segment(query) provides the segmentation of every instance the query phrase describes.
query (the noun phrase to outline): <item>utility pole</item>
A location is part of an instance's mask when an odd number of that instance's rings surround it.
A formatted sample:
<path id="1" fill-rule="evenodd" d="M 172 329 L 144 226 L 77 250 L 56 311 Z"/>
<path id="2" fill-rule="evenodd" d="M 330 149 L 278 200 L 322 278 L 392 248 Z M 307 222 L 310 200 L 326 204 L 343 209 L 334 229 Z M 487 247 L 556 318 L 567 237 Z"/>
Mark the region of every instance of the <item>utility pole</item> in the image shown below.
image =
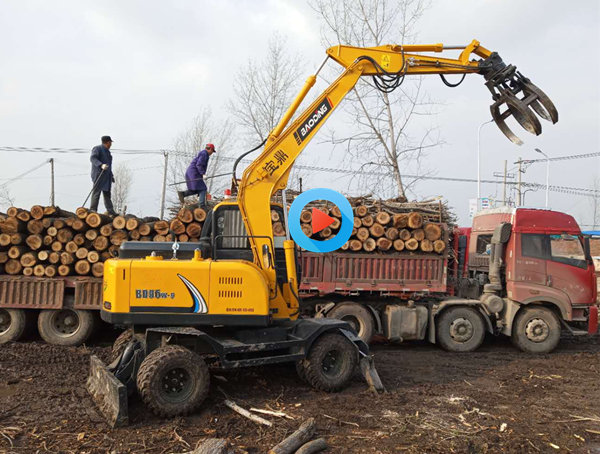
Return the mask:
<path id="1" fill-rule="evenodd" d="M 164 213 L 166 193 L 167 167 L 168 169 L 168 153 L 167 151 L 163 151 L 164 155 L 164 168 L 163 175 L 162 192 L 161 199 L 160 214 L 160 218 L 163 219 L 164 217 Z"/>
<path id="2" fill-rule="evenodd" d="M 503 205 L 506 206 L 506 200 L 507 180 L 507 160 L 504 160 L 504 166 L 503 185 Z"/>
<path id="3" fill-rule="evenodd" d="M 546 159 L 546 191 L 545 204 L 545 208 L 548 208 L 549 204 L 549 169 L 550 163 L 549 159 L 550 159 L 548 155 L 538 148 L 535 148 L 535 151 L 543 155 Z"/>
<path id="4" fill-rule="evenodd" d="M 481 135 L 481 131 L 482 127 L 489 123 L 493 122 L 493 119 L 479 125 L 477 137 L 477 210 L 480 210 L 481 192 Z"/>
<path id="5" fill-rule="evenodd" d="M 50 163 L 51 175 L 51 185 L 50 200 L 50 204 L 51 206 L 55 206 L 55 190 L 54 169 L 54 158 L 51 158 L 47 161 Z"/>
<path id="6" fill-rule="evenodd" d="M 517 188 L 518 194 L 518 206 L 522 206 L 522 194 L 521 190 L 522 174 L 523 173 L 522 168 L 522 159 L 523 158 L 519 157 L 518 162 L 518 184 Z"/>

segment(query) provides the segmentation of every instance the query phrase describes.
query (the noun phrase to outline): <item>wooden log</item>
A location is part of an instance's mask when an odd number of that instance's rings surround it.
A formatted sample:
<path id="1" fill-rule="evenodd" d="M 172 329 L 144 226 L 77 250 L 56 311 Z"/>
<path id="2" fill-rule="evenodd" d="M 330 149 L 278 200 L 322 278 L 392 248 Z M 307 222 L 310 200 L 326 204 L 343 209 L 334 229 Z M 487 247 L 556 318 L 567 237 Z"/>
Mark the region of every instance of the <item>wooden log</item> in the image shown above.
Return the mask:
<path id="1" fill-rule="evenodd" d="M 4 269 L 6 274 L 12 275 L 16 275 L 22 272 L 22 266 L 19 260 L 13 259 L 9 259 L 4 265 Z"/>
<path id="2" fill-rule="evenodd" d="M 157 234 L 156 236 L 155 234 L 152 240 L 152 241 L 157 242 L 165 242 L 166 240 L 166 239 L 165 235 L 163 235 Z"/>
<path id="3" fill-rule="evenodd" d="M 399 238 L 404 241 L 406 241 L 411 238 L 411 232 L 407 229 L 401 229 L 399 232 Z"/>
<path id="4" fill-rule="evenodd" d="M 353 220 L 353 227 L 358 229 L 359 228 L 362 226 L 361 218 L 357 217 L 354 217 Z"/>
<path id="5" fill-rule="evenodd" d="M 348 250 L 349 246 L 349 241 L 347 241 L 347 242 L 343 244 L 340 248 L 340 249 L 346 251 L 344 250 Z"/>
<path id="6" fill-rule="evenodd" d="M 420 243 L 420 250 L 424 252 L 432 252 L 433 250 L 433 244 L 430 240 L 426 239 L 423 239 Z"/>
<path id="7" fill-rule="evenodd" d="M 362 227 L 358 229 L 356 234 L 356 238 L 363 242 L 369 238 L 370 234 L 368 229 L 364 227 Z"/>
<path id="8" fill-rule="evenodd" d="M 77 217 L 72 217 L 74 218 L 68 218 L 64 219 L 64 226 L 67 227 L 71 227 L 74 222 L 76 218 Z"/>
<path id="9" fill-rule="evenodd" d="M 55 229 L 57 229 L 57 230 L 65 227 L 65 221 L 62 219 L 55 219 L 52 224 Z"/>
<path id="10" fill-rule="evenodd" d="M 373 238 L 367 238 L 363 243 L 363 249 L 368 252 L 370 252 L 374 251 L 377 245 L 376 240 Z"/>
<path id="11" fill-rule="evenodd" d="M 78 250 L 80 246 L 74 241 L 70 241 L 66 243 L 64 248 L 66 252 L 70 253 L 74 253 Z"/>
<path id="12" fill-rule="evenodd" d="M 129 236 L 131 240 L 136 241 L 138 241 L 141 236 L 140 233 L 138 229 L 134 229 L 129 232 Z"/>
<path id="13" fill-rule="evenodd" d="M 301 224 L 301 228 L 303 232 L 306 236 L 310 238 L 311 237 L 313 233 L 311 224 Z"/>
<path id="14" fill-rule="evenodd" d="M 324 438 L 319 438 L 308 442 L 301 446 L 294 454 L 311 454 L 319 452 L 325 450 L 328 446 Z"/>
<path id="15" fill-rule="evenodd" d="M 49 255 L 49 251 L 45 250 L 42 250 L 37 252 L 37 257 L 38 261 L 44 261 L 48 260 Z"/>
<path id="16" fill-rule="evenodd" d="M 84 220 L 77 218 L 73 220 L 71 227 L 74 231 L 81 232 L 83 232 L 89 228 L 89 226 Z"/>
<path id="17" fill-rule="evenodd" d="M 72 217 L 72 218 L 76 217 L 76 213 L 66 210 L 59 208 L 61 207 L 55 206 L 46 206 L 48 207 L 44 207 L 44 216 L 52 216 L 58 218 L 65 218 Z"/>
<path id="18" fill-rule="evenodd" d="M 184 233 L 185 233 L 185 225 L 180 219 L 176 218 L 171 221 L 170 226 L 170 230 L 177 235 Z"/>
<path id="19" fill-rule="evenodd" d="M 154 228 L 155 232 L 159 235 L 165 235 L 168 233 L 169 229 L 169 224 L 167 221 L 161 220 L 160 221 L 156 221 L 154 224 Z"/>
<path id="20" fill-rule="evenodd" d="M 374 224 L 374 220 L 373 216 L 369 215 L 367 215 L 361 218 L 361 220 L 362 226 L 366 227 L 370 227 Z"/>
<path id="21" fill-rule="evenodd" d="M 84 259 L 87 258 L 88 254 L 88 249 L 86 248 L 78 248 L 75 252 L 75 254 L 76 258 L 80 259 Z"/>
<path id="22" fill-rule="evenodd" d="M 89 213 L 88 209 L 84 207 L 81 207 L 77 208 L 75 213 L 78 218 L 81 219 L 85 220 L 87 217 Z"/>
<path id="23" fill-rule="evenodd" d="M 22 274 L 25 276 L 29 276 L 33 275 L 33 267 L 24 267 L 22 270 Z"/>
<path id="24" fill-rule="evenodd" d="M 10 234 L 21 232 L 27 232 L 27 223 L 20 220 L 14 217 L 8 217 L 0 223 L 0 232 Z"/>
<path id="25" fill-rule="evenodd" d="M 59 276 L 66 276 L 70 275 L 72 271 L 72 267 L 68 265 L 62 264 L 58 267 L 57 271 Z"/>
<path id="26" fill-rule="evenodd" d="M 52 218 L 45 218 L 41 219 L 42 224 L 44 229 L 47 229 L 52 226 L 53 220 Z"/>
<path id="27" fill-rule="evenodd" d="M 138 230 L 141 236 L 149 236 L 152 232 L 154 223 L 144 223 L 139 226 Z M 102 231 L 100 232 L 104 235 Z"/>
<path id="28" fill-rule="evenodd" d="M 40 234 L 44 229 L 43 224 L 41 220 L 33 219 L 27 222 L 27 231 L 32 234 Z"/>
<path id="29" fill-rule="evenodd" d="M 149 242 L 153 241 L 151 236 L 142 236 L 141 238 L 140 236 L 140 241 Z"/>
<path id="30" fill-rule="evenodd" d="M 75 255 L 71 253 L 67 252 L 62 252 L 60 255 L 60 263 L 63 265 L 69 265 L 75 262 Z"/>
<path id="31" fill-rule="evenodd" d="M 400 251 L 404 250 L 405 246 L 405 244 L 403 240 L 401 239 L 397 239 L 393 241 L 393 246 L 396 251 Z"/>
<path id="32" fill-rule="evenodd" d="M 43 245 L 47 247 L 51 245 L 55 238 L 49 235 L 45 235 L 43 239 Z"/>
<path id="33" fill-rule="evenodd" d="M 20 258 L 20 262 L 23 267 L 31 267 L 35 265 L 36 263 L 36 257 L 33 252 L 29 252 L 22 254 Z"/>
<path id="34" fill-rule="evenodd" d="M 440 239 L 442 235 L 442 229 L 440 225 L 435 223 L 428 223 L 424 225 L 423 229 L 425 233 L 425 238 L 426 238 L 432 242 Z"/>
<path id="35" fill-rule="evenodd" d="M 34 266 L 33 271 L 33 275 L 39 277 L 41 277 L 45 275 L 45 266 L 41 264 L 38 264 Z"/>
<path id="36" fill-rule="evenodd" d="M 397 228 L 398 229 L 403 229 L 407 227 L 408 225 L 408 215 L 406 214 L 396 214 L 394 215 L 393 216 L 392 223 L 393 227 Z"/>
<path id="37" fill-rule="evenodd" d="M 104 224 L 111 222 L 111 218 L 109 216 L 102 214 L 91 212 L 93 213 L 89 213 L 85 220 L 85 221 L 89 226 L 93 228 L 97 228 Z"/>
<path id="38" fill-rule="evenodd" d="M 385 228 L 381 225 L 377 223 L 375 223 L 368 229 L 372 237 L 378 238 L 383 236 L 385 232 Z"/>
<path id="39" fill-rule="evenodd" d="M 90 229 L 86 232 L 85 233 L 85 238 L 90 241 L 94 241 L 98 236 L 98 230 L 94 229 Z"/>
<path id="40" fill-rule="evenodd" d="M 31 220 L 31 216 L 29 212 L 26 210 L 21 210 L 17 213 L 16 218 L 24 222 L 29 222 L 27 221 Z"/>
<path id="41" fill-rule="evenodd" d="M 20 209 L 16 207 L 12 206 L 7 209 L 7 215 L 10 217 L 16 217 Z"/>
<path id="42" fill-rule="evenodd" d="M 299 429 L 283 440 L 269 451 L 268 454 L 293 454 L 302 446 L 312 439 L 316 426 L 314 418 L 309 418 L 300 425 Z"/>
<path id="43" fill-rule="evenodd" d="M 89 251 L 87 255 L 87 261 L 93 264 L 99 261 L 100 259 L 100 254 L 96 251 Z"/>
<path id="44" fill-rule="evenodd" d="M 63 250 L 64 244 L 59 241 L 53 241 L 50 247 L 51 247 L 51 250 L 55 252 L 59 252 Z"/>
<path id="45" fill-rule="evenodd" d="M 192 222 L 194 219 L 193 212 L 189 208 L 183 207 L 178 211 L 177 215 L 177 219 L 186 224 Z"/>
<path id="46" fill-rule="evenodd" d="M 111 254 L 107 251 L 104 251 L 100 253 L 101 261 L 103 262 L 109 259 L 113 258 Z"/>
<path id="47" fill-rule="evenodd" d="M 104 263 L 100 262 L 99 262 L 92 264 L 92 272 L 93 276 L 98 277 L 102 277 L 103 275 L 104 267 Z"/>
<path id="48" fill-rule="evenodd" d="M 194 450 L 185 454 L 232 454 L 235 452 L 231 449 L 231 445 L 224 439 L 211 438 L 201 442 L 196 446 Z"/>
<path id="49" fill-rule="evenodd" d="M 356 252 L 362 250 L 363 246 L 363 243 L 359 240 L 355 239 L 351 239 L 349 242 L 349 249 L 354 252 Z"/>
<path id="50" fill-rule="evenodd" d="M 45 267 L 44 272 L 45 276 L 51 278 L 56 276 L 57 272 L 57 267 L 54 265 L 49 265 Z"/>
<path id="51" fill-rule="evenodd" d="M 381 237 L 376 242 L 378 250 L 387 251 L 392 247 L 392 241 L 387 238 L 383 237 Z"/>
<path id="52" fill-rule="evenodd" d="M 331 237 L 333 232 L 332 233 L 332 229 L 328 227 L 327 227 L 318 232 L 318 233 L 321 238 L 325 239 Z"/>
<path id="53" fill-rule="evenodd" d="M 390 214 L 384 211 L 381 211 L 376 214 L 376 221 L 380 224 L 384 226 L 385 226 L 390 223 L 391 219 L 391 218 Z"/>
<path id="54" fill-rule="evenodd" d="M 99 236 L 92 243 L 95 250 L 99 251 L 103 251 L 107 249 L 109 245 L 109 239 L 105 236 Z"/>
<path id="55" fill-rule="evenodd" d="M 44 208 L 39 205 L 35 205 L 31 207 L 30 212 L 32 218 L 38 220 L 42 219 L 44 216 Z"/>
<path id="56" fill-rule="evenodd" d="M 72 230 L 69 228 L 62 228 L 57 231 L 56 239 L 61 243 L 65 244 L 73 239 L 74 234 Z"/>
<path id="57" fill-rule="evenodd" d="M 101 226 L 99 230 L 100 235 L 107 237 L 109 237 L 113 231 L 113 225 L 111 224 L 104 224 L 106 225 Z"/>
<path id="58" fill-rule="evenodd" d="M 433 243 L 433 249 L 436 253 L 440 254 L 444 252 L 446 248 L 446 244 L 444 241 L 440 240 L 435 240 Z"/>
<path id="59" fill-rule="evenodd" d="M 51 236 L 54 237 L 57 235 L 58 230 L 56 227 L 52 226 L 51 226 L 46 229 L 46 234 Z"/>
<path id="60" fill-rule="evenodd" d="M 28 248 L 24 246 L 20 246 L 14 245 L 16 246 L 11 246 L 8 251 L 8 257 L 11 259 L 16 259 L 18 258 L 25 253 L 28 252 Z"/>
<path id="61" fill-rule="evenodd" d="M 411 236 L 417 240 L 418 241 L 422 241 L 425 237 L 425 233 L 423 229 L 416 229 L 411 232 Z"/>
<path id="62" fill-rule="evenodd" d="M 303 223 L 311 223 L 312 219 L 312 212 L 308 210 L 303 210 L 301 213 L 300 217 L 300 221 Z"/>
<path id="63" fill-rule="evenodd" d="M 83 246 L 86 242 L 86 237 L 83 235 L 85 234 L 77 233 L 79 234 L 75 234 L 72 241 L 78 246 Z"/>
<path id="64" fill-rule="evenodd" d="M 87 275 L 90 271 L 91 267 L 90 263 L 86 260 L 81 260 L 77 261 L 74 268 L 76 273 L 79 275 Z"/>
<path id="65" fill-rule="evenodd" d="M 340 219 L 336 218 L 333 218 L 333 222 L 331 223 L 329 227 L 333 230 L 336 230 L 340 228 L 341 224 L 341 223 Z"/>
<path id="66" fill-rule="evenodd" d="M 385 234 L 386 238 L 387 238 L 392 241 L 396 240 L 399 236 L 399 230 L 393 227 L 390 227 L 386 229 Z"/>
<path id="67" fill-rule="evenodd" d="M 273 232 L 274 236 L 279 236 L 277 237 L 285 236 L 285 230 L 281 222 L 275 222 L 273 225 Z"/>
<path id="68" fill-rule="evenodd" d="M 335 205 L 331 208 L 330 213 L 330 215 L 339 219 L 340 217 L 341 219 L 341 210 Z"/>
<path id="69" fill-rule="evenodd" d="M 419 248 L 419 241 L 414 238 L 410 238 L 406 241 L 405 242 L 405 248 L 408 250 L 413 251 Z"/>
<path id="70" fill-rule="evenodd" d="M 416 212 L 412 212 L 408 215 L 408 219 L 407 224 L 411 229 L 418 229 L 422 227 L 423 223 L 423 220 L 422 215 Z"/>
<path id="71" fill-rule="evenodd" d="M 184 234 L 178 235 L 178 241 L 181 242 L 188 242 L 189 240 L 189 235 L 186 234 L 186 233 L 182 233 Z"/>
<path id="72" fill-rule="evenodd" d="M 354 211 L 356 216 L 361 217 L 361 218 L 367 215 L 368 211 L 368 209 L 367 207 L 363 205 L 358 205 L 360 206 L 355 207 Z"/>
<path id="73" fill-rule="evenodd" d="M 277 222 L 280 220 L 280 216 L 278 212 L 275 210 L 271 210 L 271 219 L 272 223 Z"/>
<path id="74" fill-rule="evenodd" d="M 60 259 L 60 255 L 58 252 L 54 251 L 51 251 L 48 257 L 48 262 L 52 264 L 54 264 L 58 263 Z"/>
<path id="75" fill-rule="evenodd" d="M 110 241 L 112 245 L 120 246 L 123 242 L 127 240 L 128 236 L 128 232 L 123 230 L 115 230 L 111 233 L 110 237 Z"/>
<path id="76" fill-rule="evenodd" d="M 203 222 L 206 218 L 207 214 L 205 210 L 199 207 L 198 207 L 193 210 L 193 216 L 195 221 L 198 222 Z"/>
<path id="77" fill-rule="evenodd" d="M 202 227 L 201 223 L 195 222 L 190 222 L 186 227 L 186 233 L 191 237 L 199 237 L 201 233 Z"/>
<path id="78" fill-rule="evenodd" d="M 27 235 L 20 233 L 14 233 L 10 235 L 10 244 L 13 245 L 20 245 L 26 242 Z"/>
<path id="79" fill-rule="evenodd" d="M 6 251 L 0 251 L 0 264 L 3 264 L 7 262 L 9 258 L 8 259 L 8 255 Z"/>
<path id="80" fill-rule="evenodd" d="M 112 219 L 112 225 L 114 229 L 125 229 L 127 220 L 124 216 L 118 215 Z"/>
<path id="81" fill-rule="evenodd" d="M 0 247 L 4 247 L 10 245 L 11 243 L 11 235 L 6 233 L 2 233 L 1 235 L 0 233 Z"/>
<path id="82" fill-rule="evenodd" d="M 29 248 L 33 250 L 37 250 L 40 249 L 43 244 L 43 239 L 41 235 L 37 234 L 33 235 L 29 235 L 26 239 L 26 243 Z"/>
<path id="83" fill-rule="evenodd" d="M 139 227 L 140 223 L 140 221 L 137 217 L 133 216 L 126 216 L 126 223 L 125 228 L 126 230 L 131 231 L 135 230 Z"/>

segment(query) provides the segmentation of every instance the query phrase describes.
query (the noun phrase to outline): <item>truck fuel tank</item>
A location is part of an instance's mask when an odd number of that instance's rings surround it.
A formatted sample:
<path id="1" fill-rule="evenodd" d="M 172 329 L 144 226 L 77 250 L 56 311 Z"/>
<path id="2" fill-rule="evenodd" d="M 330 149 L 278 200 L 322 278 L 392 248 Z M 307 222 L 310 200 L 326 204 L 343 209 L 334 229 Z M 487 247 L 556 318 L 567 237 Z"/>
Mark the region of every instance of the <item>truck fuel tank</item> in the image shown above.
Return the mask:
<path id="1" fill-rule="evenodd" d="M 390 305 L 386 306 L 383 316 L 383 325 L 385 337 L 391 341 L 417 340 L 421 340 L 425 338 L 428 318 L 428 312 L 426 307 L 422 306 L 415 306 L 413 302 L 408 305 Z"/>

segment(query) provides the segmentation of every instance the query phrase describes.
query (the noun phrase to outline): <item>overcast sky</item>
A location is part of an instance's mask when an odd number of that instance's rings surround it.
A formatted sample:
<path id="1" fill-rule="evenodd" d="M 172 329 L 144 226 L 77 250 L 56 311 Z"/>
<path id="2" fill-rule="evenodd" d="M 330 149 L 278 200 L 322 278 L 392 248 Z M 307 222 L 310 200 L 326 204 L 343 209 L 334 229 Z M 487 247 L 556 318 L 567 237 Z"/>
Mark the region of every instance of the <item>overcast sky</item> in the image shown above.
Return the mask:
<path id="1" fill-rule="evenodd" d="M 291 53 L 301 53 L 306 64 L 299 85 L 321 63 L 325 51 L 320 38 L 320 22 L 306 2 L 277 0 L 243 1 L 65 1 L 3 0 L 0 4 L 0 147 L 69 147 L 91 149 L 105 133 L 115 138 L 114 149 L 167 149 L 203 108 L 210 108 L 219 122 L 228 117 L 224 104 L 231 96 L 235 73 L 250 59 L 264 59 L 268 40 L 275 31 L 285 36 Z M 492 123 L 481 130 L 482 178 L 491 178 L 508 159 L 510 169 L 519 156 L 528 160 L 541 157 L 533 148 L 540 148 L 552 157 L 600 151 L 600 97 L 599 92 L 600 2 L 592 0 L 569 3 L 544 0 L 459 0 L 435 1 L 420 23 L 420 41 L 424 43 L 466 44 L 475 38 L 513 64 L 553 99 L 561 117 L 556 126 L 544 121 L 540 138 L 515 129 L 525 142 L 520 148 L 510 143 Z M 424 85 L 433 98 L 444 104 L 435 120 L 445 145 L 430 154 L 424 165 L 434 175 L 476 178 L 477 129 L 489 117 L 491 97 L 480 76 L 472 74 L 459 88 L 449 89 L 436 77 L 427 78 Z M 0 184 L 51 157 L 56 157 L 56 198 L 59 205 L 72 209 L 80 205 L 91 188 L 88 155 L 1 152 Z M 129 209 L 137 214 L 158 214 L 162 173 L 160 156 L 115 155 L 115 162 L 126 162 L 134 171 L 135 181 Z M 416 186 L 414 197 L 444 196 L 459 215 L 461 224 L 468 224 L 468 199 L 476 196 L 476 184 L 423 181 Z M 600 170 L 600 158 L 551 163 L 550 184 L 592 188 Z M 49 169 L 44 167 L 7 186 L 19 207 L 49 202 Z M 592 205 L 589 198 L 550 192 L 550 207 L 574 214 L 581 224 L 592 224 Z M 317 137 L 304 151 L 302 163 L 324 166 L 351 166 L 343 155 L 329 153 Z M 353 192 L 347 181 L 317 172 L 310 177 L 305 185 L 331 187 Z M 523 180 L 545 183 L 545 163 L 529 166 Z M 526 205 L 543 207 L 544 190 L 526 193 Z M 503 197 L 500 185 L 484 184 L 481 195 Z M 326 127 L 344 127 L 337 112 Z"/>

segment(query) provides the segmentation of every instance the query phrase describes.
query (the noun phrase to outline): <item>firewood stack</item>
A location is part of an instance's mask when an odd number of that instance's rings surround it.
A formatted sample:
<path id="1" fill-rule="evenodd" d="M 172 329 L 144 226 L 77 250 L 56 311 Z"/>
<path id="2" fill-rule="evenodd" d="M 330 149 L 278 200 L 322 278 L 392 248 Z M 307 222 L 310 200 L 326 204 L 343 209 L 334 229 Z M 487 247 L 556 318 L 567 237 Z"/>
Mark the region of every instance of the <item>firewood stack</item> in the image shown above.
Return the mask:
<path id="1" fill-rule="evenodd" d="M 358 199 L 349 199 L 353 206 L 354 220 L 352 234 L 349 240 L 341 249 L 352 252 L 394 252 L 433 253 L 441 254 L 446 250 L 448 238 L 445 222 L 449 218 L 448 214 L 443 212 L 444 207 L 436 206 L 437 212 L 431 209 L 430 204 L 408 203 L 388 203 L 380 201 L 375 202 L 364 198 Z M 341 215 L 339 207 L 316 202 L 308 205 L 301 214 L 301 228 L 306 235 L 314 239 L 325 240 L 336 235 L 341 225 Z M 319 232 L 313 234 L 311 224 L 313 207 L 319 209 L 335 219 L 332 224 Z"/>
<path id="2" fill-rule="evenodd" d="M 82 207 L 78 208 L 74 214 L 54 206 L 44 207 L 36 205 L 29 210 L 12 207 L 8 209 L 6 215 L 0 215 L 0 271 L 7 274 L 46 277 L 77 275 L 92 275 L 98 277 L 103 276 L 103 261 L 116 255 L 121 244 L 125 241 L 172 241 L 171 230 L 180 242 L 198 241 L 206 215 L 205 211 L 199 208 L 192 209 L 183 208 L 171 222 L 151 217 L 141 218 L 131 215 L 111 217 L 90 211 Z"/>

